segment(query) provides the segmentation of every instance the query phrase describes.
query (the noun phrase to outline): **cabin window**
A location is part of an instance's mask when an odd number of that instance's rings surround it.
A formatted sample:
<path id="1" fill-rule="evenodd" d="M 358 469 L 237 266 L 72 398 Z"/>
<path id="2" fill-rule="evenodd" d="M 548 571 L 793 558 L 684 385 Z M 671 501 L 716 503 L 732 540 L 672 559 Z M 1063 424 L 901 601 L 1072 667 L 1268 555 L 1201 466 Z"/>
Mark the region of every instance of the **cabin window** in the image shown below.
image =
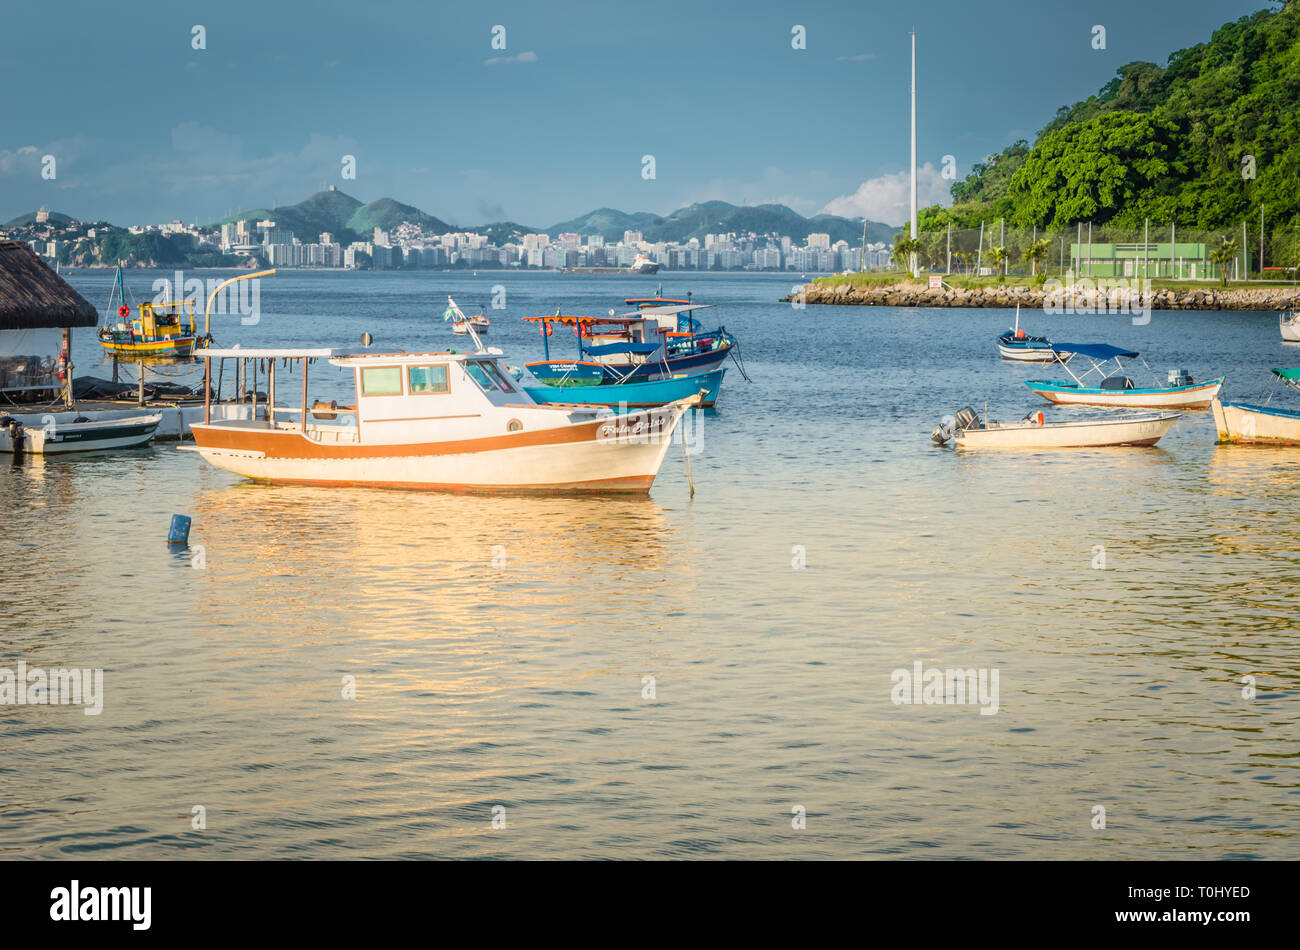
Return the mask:
<path id="1" fill-rule="evenodd" d="M 510 393 L 516 390 L 499 370 L 493 362 L 467 361 L 464 365 L 467 373 L 484 391 L 491 392 L 496 391 Z"/>
<path id="2" fill-rule="evenodd" d="M 400 367 L 368 367 L 361 370 L 361 390 L 363 396 L 394 395 L 402 395 Z"/>
<path id="3" fill-rule="evenodd" d="M 413 394 L 436 393 L 449 393 L 448 372 L 446 365 L 434 365 L 432 366 L 413 366 L 408 368 L 408 378 L 409 392 Z"/>

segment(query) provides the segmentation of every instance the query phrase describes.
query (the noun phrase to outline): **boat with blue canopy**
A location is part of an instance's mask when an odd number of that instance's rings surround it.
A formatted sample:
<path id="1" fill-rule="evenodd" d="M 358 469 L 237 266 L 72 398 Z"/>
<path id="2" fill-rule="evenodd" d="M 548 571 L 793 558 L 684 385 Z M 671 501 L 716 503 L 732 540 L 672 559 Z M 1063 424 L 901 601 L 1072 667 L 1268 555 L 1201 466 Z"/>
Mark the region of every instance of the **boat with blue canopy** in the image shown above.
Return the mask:
<path id="1" fill-rule="evenodd" d="M 573 385 L 547 385 L 539 383 L 532 385 L 522 380 L 522 387 L 537 403 L 619 406 L 639 408 L 660 406 L 699 394 L 701 407 L 708 408 L 715 405 L 726 370 L 724 366 L 706 372 L 694 374 L 678 374 L 648 379 L 638 379 L 603 385 L 589 385 L 581 383 Z"/>
<path id="2" fill-rule="evenodd" d="M 1223 376 L 1197 384 L 1187 369 L 1176 369 L 1169 374 L 1165 385 L 1160 385 L 1154 373 L 1137 352 L 1103 343 L 1058 343 L 1051 346 L 1058 352 L 1072 354 L 1072 363 L 1062 365 L 1071 380 L 1027 380 L 1024 385 L 1047 401 L 1057 404 L 1172 409 L 1206 409 L 1217 396 L 1224 381 Z M 1125 372 L 1127 362 L 1138 359 L 1151 374 L 1156 385 L 1138 388 Z M 1073 367 L 1079 365 L 1081 359 L 1091 364 L 1086 370 L 1077 373 Z"/>

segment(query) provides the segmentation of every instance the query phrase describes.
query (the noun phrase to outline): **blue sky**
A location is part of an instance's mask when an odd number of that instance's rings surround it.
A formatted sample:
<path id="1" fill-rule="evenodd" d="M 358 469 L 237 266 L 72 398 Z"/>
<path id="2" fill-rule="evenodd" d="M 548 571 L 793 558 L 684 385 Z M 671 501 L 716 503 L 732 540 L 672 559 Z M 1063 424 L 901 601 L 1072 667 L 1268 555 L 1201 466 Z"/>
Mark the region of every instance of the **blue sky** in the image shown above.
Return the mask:
<path id="1" fill-rule="evenodd" d="M 162 2 L 7 4 L 0 40 L 0 80 L 9 91 L 0 107 L 0 221 L 44 205 L 82 218 L 134 223 L 180 219 L 207 223 L 235 210 L 292 203 L 330 183 L 366 202 L 389 195 L 461 226 L 507 218 L 540 228 L 603 206 L 665 213 L 694 201 L 782 202 L 807 215 L 825 208 L 899 223 L 908 157 L 908 30 L 918 32 L 919 162 L 933 166 L 922 177 L 923 204 L 943 194 L 942 156 L 954 155 L 960 177 L 979 159 L 1020 137 L 1031 139 L 1060 106 L 1094 93 L 1127 61 L 1165 62 L 1169 53 L 1203 40 L 1224 22 L 1269 5 L 1263 0 L 1006 0 L 999 4 L 932 0 L 923 4 L 868 2 L 595 2 L 459 3 L 435 2 Z M 356 156 L 356 180 L 340 178 L 343 155 Z M 55 155 L 55 180 L 41 179 L 41 157 Z M 1093 25 L 1106 27 L 1106 50 L 1091 48 Z M 206 28 L 206 50 L 192 49 L 192 26 Z M 505 26 L 505 51 L 490 47 L 495 25 Z M 806 29 L 806 49 L 792 49 L 793 26 Z M 655 179 L 641 177 L 645 154 L 655 156 Z"/>

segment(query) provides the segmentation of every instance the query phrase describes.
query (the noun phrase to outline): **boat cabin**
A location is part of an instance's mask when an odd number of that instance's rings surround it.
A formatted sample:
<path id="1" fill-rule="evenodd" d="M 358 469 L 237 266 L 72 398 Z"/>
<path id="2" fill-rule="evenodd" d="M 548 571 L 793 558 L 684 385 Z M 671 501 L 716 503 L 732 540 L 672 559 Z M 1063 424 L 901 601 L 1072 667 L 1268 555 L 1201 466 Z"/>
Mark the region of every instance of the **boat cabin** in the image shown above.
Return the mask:
<path id="1" fill-rule="evenodd" d="M 211 381 L 211 360 L 234 358 L 265 366 L 261 373 L 267 388 L 261 414 L 254 403 L 254 419 L 217 424 L 224 426 L 298 430 L 315 441 L 397 444 L 427 439 L 433 426 L 442 440 L 512 433 L 567 424 L 571 415 L 603 415 L 611 411 L 604 407 L 537 404 L 501 362 L 499 349 L 470 352 L 441 351 L 421 353 L 359 354 L 337 349 L 200 349 L 194 355 L 205 360 L 205 379 Z M 322 360 L 350 371 L 352 395 L 348 403 L 308 399 L 311 366 Z M 276 393 L 288 386 L 298 405 L 278 403 Z M 256 401 L 258 368 L 253 369 L 253 397 Z M 205 423 L 210 422 L 210 400 L 206 403 Z"/>

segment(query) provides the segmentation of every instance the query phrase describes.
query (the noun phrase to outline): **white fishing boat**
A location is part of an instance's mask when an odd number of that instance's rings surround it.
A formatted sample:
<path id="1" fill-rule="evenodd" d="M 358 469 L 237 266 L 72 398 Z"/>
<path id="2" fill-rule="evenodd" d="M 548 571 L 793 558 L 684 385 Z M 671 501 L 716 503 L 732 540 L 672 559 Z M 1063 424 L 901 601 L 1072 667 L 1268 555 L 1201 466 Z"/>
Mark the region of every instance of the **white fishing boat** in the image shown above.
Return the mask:
<path id="1" fill-rule="evenodd" d="M 621 414 L 603 406 L 536 403 L 499 361 L 500 351 L 354 354 L 332 349 L 259 349 L 197 350 L 210 376 L 212 360 L 230 357 L 269 361 L 267 417 L 254 420 L 206 421 L 192 425 L 196 451 L 214 466 L 265 482 L 467 491 L 582 491 L 649 492 L 684 412 L 701 402 L 699 394 L 650 410 Z M 308 400 L 308 366 L 321 359 L 350 372 L 356 400 L 349 405 Z M 276 364 L 287 359 L 301 366 L 301 403 L 295 407 L 275 405 Z"/>
<path id="2" fill-rule="evenodd" d="M 1219 443 L 1260 445 L 1300 445 L 1300 411 L 1271 406 L 1224 401 L 1216 398 L 1211 405 Z M 1300 368 L 1273 369 L 1272 374 L 1291 388 L 1300 390 Z"/>
<path id="3" fill-rule="evenodd" d="M 1281 337 L 1284 342 L 1300 342 L 1300 312 L 1284 312 L 1279 315 L 1279 324 Z"/>
<path id="4" fill-rule="evenodd" d="M 932 440 L 941 445 L 951 441 L 960 448 L 1029 449 L 1114 447 L 1119 446 L 1154 446 L 1181 417 L 1181 413 L 1155 413 L 1061 422 L 1047 422 L 1042 412 L 1033 412 L 1017 422 L 1005 423 L 987 419 L 981 420 L 973 409 L 966 407 L 954 417 L 945 417 L 932 434 Z"/>
<path id="5" fill-rule="evenodd" d="M 1025 381 L 1027 387 L 1042 398 L 1055 404 L 1164 409 L 1206 409 L 1218 394 L 1225 379 L 1220 377 L 1197 384 L 1186 369 L 1178 369 L 1169 374 L 1166 385 L 1137 387 L 1132 379 L 1124 373 L 1126 362 L 1140 358 L 1140 353 L 1101 343 L 1054 343 L 1054 349 L 1073 354 L 1073 364 L 1078 365 L 1080 356 L 1092 365 L 1079 373 L 1069 364 L 1063 367 L 1072 380 L 1048 380 L 1036 379 Z"/>
<path id="6" fill-rule="evenodd" d="M 118 419 L 71 422 L 40 422 L 53 419 L 52 415 L 36 416 L 32 414 L 0 417 L 0 453 L 19 454 L 66 454 L 138 447 L 150 442 L 163 418 L 163 413 L 149 413 Z"/>

